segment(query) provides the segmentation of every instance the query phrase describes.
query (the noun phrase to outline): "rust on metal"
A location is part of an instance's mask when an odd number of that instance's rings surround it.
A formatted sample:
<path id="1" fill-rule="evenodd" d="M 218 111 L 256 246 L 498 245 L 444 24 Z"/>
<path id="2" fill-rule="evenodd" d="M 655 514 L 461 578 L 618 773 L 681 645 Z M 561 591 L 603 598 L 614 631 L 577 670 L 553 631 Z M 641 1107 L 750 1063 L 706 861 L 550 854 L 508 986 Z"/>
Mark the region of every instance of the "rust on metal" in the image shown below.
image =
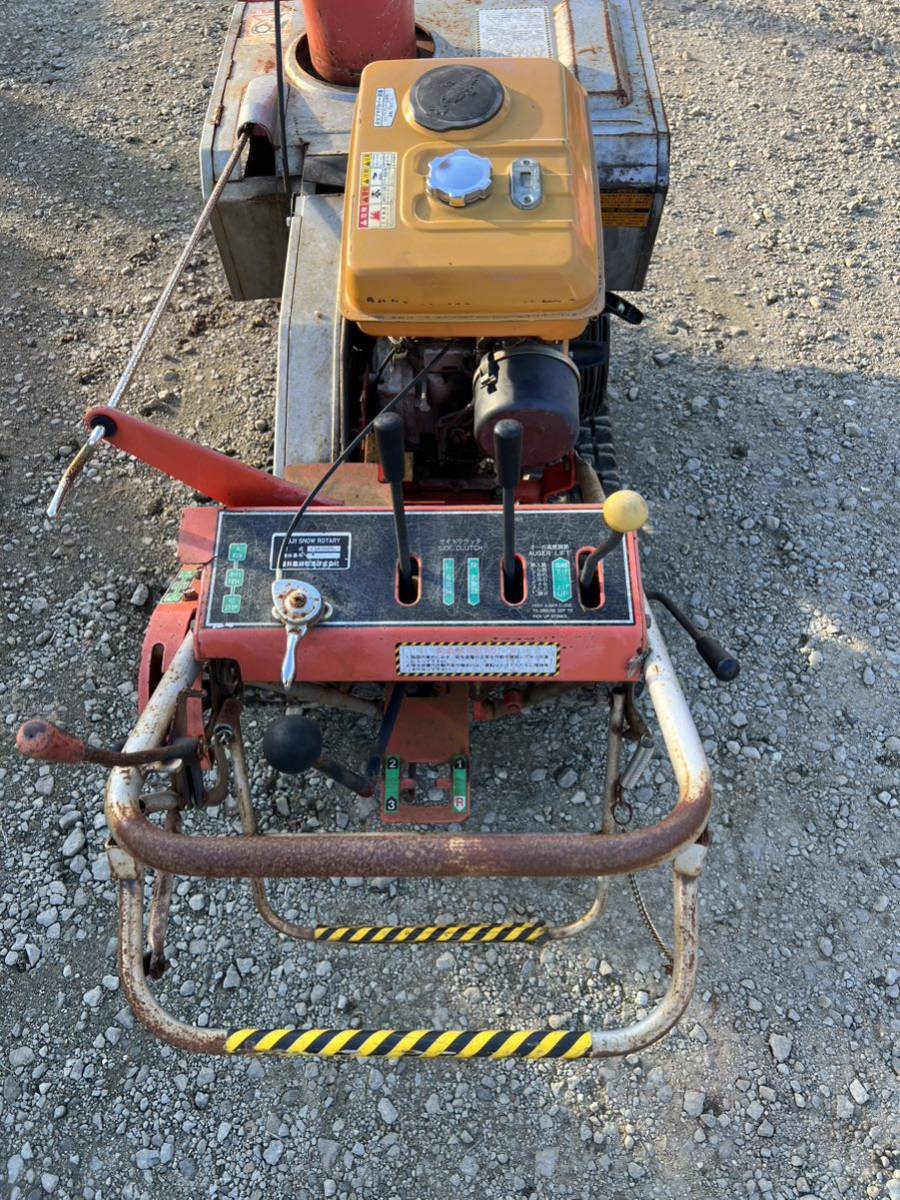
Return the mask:
<path id="1" fill-rule="evenodd" d="M 435 874 L 434 863 L 428 861 L 429 846 L 440 846 L 453 873 L 469 873 L 485 865 L 485 857 L 466 858 L 467 849 L 491 846 L 490 867 L 497 869 L 496 856 L 513 841 L 540 846 L 543 837 L 475 837 L 416 835 L 339 835 L 192 839 L 156 827 L 137 817 L 142 777 L 135 768 L 118 768 L 111 775 L 106 812 L 115 837 L 139 829 L 151 834 L 150 854 L 136 856 L 152 863 L 156 849 L 169 854 L 174 843 L 178 857 L 195 845 L 208 846 L 216 869 L 237 850 L 253 849 L 271 861 L 255 864 L 254 884 L 264 875 L 277 875 L 279 863 L 271 859 L 272 848 L 287 848 L 290 869 L 298 847 L 304 855 L 317 852 L 325 842 L 342 844 L 396 847 L 421 874 Z M 573 873 L 555 862 L 561 848 L 579 847 L 578 868 L 582 865 L 583 850 L 589 843 L 607 847 L 618 865 L 624 844 L 627 854 L 654 846 L 669 845 L 678 831 L 705 821 L 710 801 L 709 779 L 702 747 L 692 724 L 685 726 L 686 707 L 662 640 L 654 625 L 650 639 L 654 675 L 649 689 L 669 748 L 680 739 L 682 751 L 676 764 L 682 799 L 664 823 L 636 834 L 555 836 L 549 855 L 560 874 Z M 674 968 L 668 991 L 641 1021 L 619 1029 L 602 1029 L 591 1033 L 591 1054 L 596 1057 L 633 1053 L 662 1037 L 682 1015 L 692 992 L 697 962 L 698 886 L 706 850 L 688 837 L 673 862 L 674 908 Z M 124 993 L 135 1014 L 156 1036 L 180 1049 L 217 1055 L 227 1052 L 227 1030 L 190 1026 L 166 1012 L 152 996 L 145 973 L 143 952 L 142 873 L 138 868 L 132 878 L 119 876 L 120 918 L 120 968 Z M 183 643 L 143 713 L 126 747 L 129 751 L 147 749 L 165 733 L 181 693 L 190 686 L 198 668 L 189 636 Z M 616 697 L 612 724 L 620 746 L 623 701 Z M 204 861 L 200 874 L 215 874 Z M 320 863 L 308 874 L 324 874 Z M 329 862 L 328 873 L 342 874 Z M 221 873 L 242 874 L 228 866 Z M 240 755 L 239 733 L 233 743 Z M 590 870 L 603 874 L 592 861 Z"/>
<path id="2" fill-rule="evenodd" d="M 160 1006 L 150 991 L 144 969 L 142 902 L 143 880 L 137 879 L 119 881 L 119 971 L 125 997 L 134 1014 L 155 1036 L 179 1049 L 192 1052 L 224 1054 L 227 1030 L 204 1029 L 181 1022 Z"/>
<path id="3" fill-rule="evenodd" d="M 117 819 L 112 829 L 117 841 L 145 865 L 180 875 L 220 878 L 280 878 L 352 876 L 441 877 L 468 876 L 524 877 L 568 877 L 625 874 L 661 864 L 699 836 L 707 823 L 711 805 L 711 788 L 708 778 L 696 791 L 684 797 L 666 819 L 649 828 L 602 837 L 592 834 L 430 834 L 408 833 L 260 835 L 254 838 L 173 834 L 154 825 L 139 811 Z"/>
<path id="4" fill-rule="evenodd" d="M 85 761 L 89 748 L 84 741 L 62 730 L 50 722 L 42 718 L 32 718 L 23 723 L 16 734 L 16 747 L 23 756 L 36 760 L 75 764 Z"/>
<path id="5" fill-rule="evenodd" d="M 174 877 L 170 874 L 157 871 L 153 884 L 151 903 L 147 927 L 147 945 L 149 953 L 147 972 L 151 978 L 157 979 L 161 977 L 168 965 L 164 952 L 166 934 L 174 885 Z M 181 819 L 179 811 L 169 811 L 166 815 L 166 828 L 171 831 L 179 831 L 181 827 Z"/>
<path id="6" fill-rule="evenodd" d="M 22 755 L 31 759 L 75 765 L 84 762 L 110 767 L 145 765 L 182 758 L 197 751 L 197 739 L 183 738 L 163 747 L 156 747 L 129 753 L 124 753 L 92 746 L 43 718 L 31 718 L 19 728 L 16 738 L 16 747 Z"/>
<path id="7" fill-rule="evenodd" d="M 706 760 L 656 621 L 648 631 L 650 650 L 646 670 L 647 683 L 680 788 L 679 802 L 664 820 L 648 828 L 600 837 L 592 833 L 518 834 L 345 833 L 265 835 L 253 837 L 188 836 L 158 828 L 141 812 L 138 800 L 141 777 L 129 767 L 113 771 L 107 793 L 107 818 L 113 837 L 141 863 L 172 874 L 222 878 L 285 878 L 350 876 L 443 877 L 466 876 L 526 877 L 567 877 L 627 874 L 663 863 L 697 839 L 706 827 L 712 803 L 712 787 Z M 187 637 L 141 716 L 125 751 L 144 749 L 164 734 L 180 694 L 189 686 L 197 667 L 192 642 Z"/>
<path id="8" fill-rule="evenodd" d="M 690 1000 L 696 976 L 698 952 L 698 894 L 705 847 L 691 846 L 673 862 L 674 944 L 674 967 L 667 992 L 643 1018 L 624 1027 L 591 1031 L 590 1057 L 606 1057 L 624 1055 L 642 1050 L 664 1036 L 680 1019 Z M 207 1054 L 225 1054 L 229 1051 L 227 1030 L 203 1028 L 184 1023 L 161 1007 L 150 991 L 143 965 L 142 920 L 142 881 L 138 880 L 120 880 L 119 952 L 120 974 L 125 995 L 136 1016 L 154 1035 L 179 1049 Z"/>

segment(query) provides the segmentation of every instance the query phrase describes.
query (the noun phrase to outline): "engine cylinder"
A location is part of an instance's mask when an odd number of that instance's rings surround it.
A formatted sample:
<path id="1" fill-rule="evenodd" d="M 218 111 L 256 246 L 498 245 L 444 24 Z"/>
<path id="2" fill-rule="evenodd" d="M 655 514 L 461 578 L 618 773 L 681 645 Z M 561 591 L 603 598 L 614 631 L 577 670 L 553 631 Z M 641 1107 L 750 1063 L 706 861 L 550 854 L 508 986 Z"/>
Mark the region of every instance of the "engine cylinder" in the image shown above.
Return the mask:
<path id="1" fill-rule="evenodd" d="M 413 59 L 417 56 L 414 0 L 303 0 L 310 56 L 316 72 L 329 82 L 353 86 L 358 85 L 363 68 L 371 62 L 386 60 Z"/>
<path id="2" fill-rule="evenodd" d="M 534 469 L 559 460 L 575 447 L 579 431 L 579 372 L 572 360 L 558 349 L 540 342 L 526 342 L 493 351 L 483 357 L 475 374 L 474 387 L 474 431 L 480 447 L 488 457 L 493 457 L 493 431 L 497 422 L 505 418 L 514 418 L 523 426 L 523 467 Z"/>

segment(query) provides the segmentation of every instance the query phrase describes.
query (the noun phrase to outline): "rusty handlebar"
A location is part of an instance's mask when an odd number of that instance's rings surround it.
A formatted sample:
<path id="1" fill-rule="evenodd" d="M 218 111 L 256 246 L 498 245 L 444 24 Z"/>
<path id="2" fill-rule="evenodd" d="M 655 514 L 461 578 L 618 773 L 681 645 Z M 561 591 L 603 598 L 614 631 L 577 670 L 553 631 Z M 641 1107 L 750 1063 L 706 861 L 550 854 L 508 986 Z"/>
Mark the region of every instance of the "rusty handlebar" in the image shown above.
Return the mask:
<path id="1" fill-rule="evenodd" d="M 230 878 L 323 877 L 347 876 L 442 877 L 465 876 L 532 877 L 598 876 L 629 873 L 665 862 L 698 838 L 706 826 L 712 802 L 711 780 L 705 755 L 657 623 L 650 617 L 645 678 L 679 786 L 679 800 L 671 812 L 656 825 L 626 833 L 601 836 L 593 833 L 515 834 L 349 833 L 197 836 L 178 833 L 153 824 L 139 809 L 142 775 L 134 766 L 113 769 L 106 794 L 106 817 L 114 841 L 141 864 L 182 876 Z M 192 637 L 189 633 L 149 701 L 124 749 L 127 754 L 155 748 L 168 729 L 178 696 L 196 680 L 197 666 Z"/>

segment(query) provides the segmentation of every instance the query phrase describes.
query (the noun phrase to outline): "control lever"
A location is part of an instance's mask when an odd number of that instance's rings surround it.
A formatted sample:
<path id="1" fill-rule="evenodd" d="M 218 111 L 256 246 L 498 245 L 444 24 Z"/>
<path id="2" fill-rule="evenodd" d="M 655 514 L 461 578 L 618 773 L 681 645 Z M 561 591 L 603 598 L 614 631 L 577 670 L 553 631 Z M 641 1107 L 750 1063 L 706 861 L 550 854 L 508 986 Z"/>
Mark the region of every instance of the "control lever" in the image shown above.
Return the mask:
<path id="1" fill-rule="evenodd" d="M 199 744 L 196 738 L 179 738 L 165 746 L 130 752 L 122 752 L 107 748 L 95 747 L 43 718 L 31 718 L 19 728 L 16 738 L 17 749 L 25 757 L 39 761 L 63 763 L 75 765 L 85 762 L 110 767 L 132 767 L 189 758 L 195 755 Z"/>
<path id="2" fill-rule="evenodd" d="M 604 501 L 602 513 L 610 534 L 601 545 L 585 558 L 579 576 L 580 587 L 584 593 L 591 587 L 599 565 L 605 557 L 621 543 L 625 534 L 636 531 L 643 527 L 648 517 L 647 504 L 641 495 L 635 491 L 627 489 L 621 489 L 608 496 Z"/>
<path id="3" fill-rule="evenodd" d="M 410 553 L 403 495 L 403 484 L 405 473 L 405 441 L 403 419 L 395 412 L 380 413 L 374 421 L 374 425 L 383 474 L 390 486 L 398 556 L 398 567 L 401 584 L 401 592 L 410 595 L 413 591 L 413 565 Z"/>
<path id="4" fill-rule="evenodd" d="M 299 645 L 311 626 L 329 618 L 332 613 L 332 607 L 315 587 L 300 580 L 281 578 L 272 583 L 273 617 L 286 629 L 286 647 L 281 669 L 281 685 L 287 690 L 293 684 L 296 673 L 296 658 Z"/>
<path id="5" fill-rule="evenodd" d="M 497 422 L 493 432 L 495 465 L 497 480 L 502 492 L 504 531 L 504 548 L 502 564 L 504 593 L 507 600 L 514 602 L 514 597 L 521 600 L 523 589 L 520 565 L 516 556 L 515 529 L 515 491 L 521 479 L 522 461 L 523 428 L 520 422 L 510 418 L 506 418 Z"/>
<path id="6" fill-rule="evenodd" d="M 399 717 L 401 707 L 406 696 L 407 686 L 404 682 L 399 682 L 393 686 L 390 699 L 385 709 L 377 737 L 367 761 L 366 770 L 366 777 L 373 780 L 379 775 L 385 755 Z"/>
<path id="7" fill-rule="evenodd" d="M 639 325 L 644 319 L 644 314 L 638 307 L 612 291 L 606 291 L 604 312 L 617 316 L 628 324 Z"/>
<path id="8" fill-rule="evenodd" d="M 309 718 L 299 715 L 290 715 L 272 723 L 266 730 L 263 739 L 263 754 L 272 767 L 284 774 L 299 774 L 312 768 L 359 795 L 367 798 L 374 794 L 374 786 L 371 780 L 322 755 L 323 737 L 320 726 Z"/>
<path id="9" fill-rule="evenodd" d="M 660 603 L 691 637 L 700 656 L 720 682 L 731 682 L 736 679 L 740 672 L 740 661 L 710 635 L 702 633 L 682 609 L 664 593 L 657 591 L 645 591 L 647 599 Z"/>

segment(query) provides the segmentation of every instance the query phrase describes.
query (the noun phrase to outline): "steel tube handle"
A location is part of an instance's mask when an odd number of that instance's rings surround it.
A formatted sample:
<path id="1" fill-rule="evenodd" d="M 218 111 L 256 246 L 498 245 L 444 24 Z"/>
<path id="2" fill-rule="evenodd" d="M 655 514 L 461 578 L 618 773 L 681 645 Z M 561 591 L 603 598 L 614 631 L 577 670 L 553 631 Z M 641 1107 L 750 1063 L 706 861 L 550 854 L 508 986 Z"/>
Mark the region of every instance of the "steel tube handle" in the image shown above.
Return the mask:
<path id="1" fill-rule="evenodd" d="M 472 1059 L 600 1058 L 634 1053 L 660 1039 L 678 1022 L 689 1002 L 695 982 L 698 954 L 699 882 L 706 848 L 693 844 L 673 861 L 674 907 L 674 967 L 668 990 L 643 1018 L 619 1028 L 560 1030 L 545 1028 L 491 1030 L 473 1029 L 439 1030 L 420 1028 L 414 1030 L 376 1029 L 306 1029 L 245 1026 L 230 1029 L 190 1026 L 161 1007 L 149 988 L 144 967 L 144 927 L 142 915 L 142 886 L 139 874 L 119 873 L 119 964 L 124 994 L 139 1020 L 158 1037 L 181 1050 L 213 1054 L 273 1054 L 399 1058 L 404 1057 Z"/>
<path id="2" fill-rule="evenodd" d="M 198 741 L 193 738 L 180 738 L 168 745 L 127 753 L 90 745 L 83 740 L 43 718 L 31 718 L 19 728 L 16 738 L 17 749 L 25 757 L 39 761 L 76 765 L 85 762 L 112 767 L 124 767 L 137 766 L 183 758 L 196 752 Z"/>
<path id="3" fill-rule="evenodd" d="M 705 755 L 655 620 L 648 629 L 649 651 L 644 674 L 679 785 L 679 801 L 664 819 L 651 827 L 602 837 L 587 833 L 517 834 L 346 833 L 267 835 L 251 838 L 178 834 L 156 827 L 144 817 L 139 808 L 140 778 L 126 771 L 113 771 L 107 788 L 106 815 L 114 840 L 139 862 L 180 875 L 208 877 L 275 878 L 350 876 L 456 877 L 461 876 L 530 877 L 565 877 L 625 874 L 665 862 L 696 840 L 706 827 L 712 802 L 712 787 Z M 129 752 L 154 748 L 167 728 L 178 697 L 196 679 L 197 665 L 190 634 L 177 652 L 125 747 Z"/>

